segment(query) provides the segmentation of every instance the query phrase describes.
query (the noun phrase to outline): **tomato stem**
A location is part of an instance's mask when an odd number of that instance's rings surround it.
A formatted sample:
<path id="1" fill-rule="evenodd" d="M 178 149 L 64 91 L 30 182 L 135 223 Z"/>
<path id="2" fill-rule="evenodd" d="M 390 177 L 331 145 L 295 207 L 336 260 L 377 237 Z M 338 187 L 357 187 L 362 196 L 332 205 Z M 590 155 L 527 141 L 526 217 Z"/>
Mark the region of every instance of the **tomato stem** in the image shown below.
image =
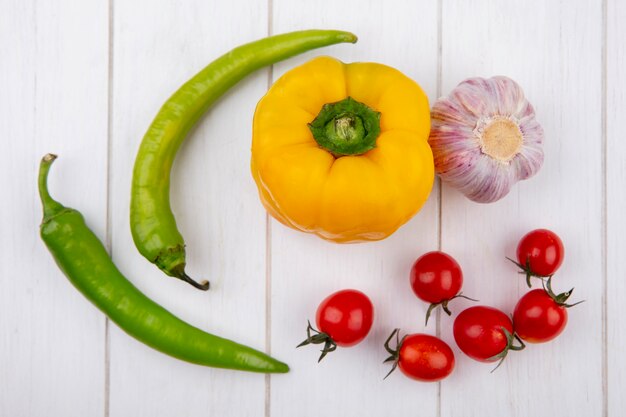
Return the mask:
<path id="1" fill-rule="evenodd" d="M 528 287 L 532 289 L 531 278 L 539 278 L 543 284 L 544 279 L 552 277 L 549 275 L 540 275 L 533 272 L 530 266 L 530 257 L 527 256 L 526 265 L 522 265 L 522 264 L 510 258 L 507 257 L 505 258 L 513 263 L 521 269 L 520 274 L 524 274 L 526 277 L 526 282 Z"/>
<path id="2" fill-rule="evenodd" d="M 324 344 L 324 348 L 320 351 L 322 352 L 318 360 L 318 364 L 329 352 L 336 351 L 337 345 L 331 337 L 326 333 L 321 332 L 316 329 L 312 327 L 310 321 L 306 321 L 308 322 L 307 331 L 307 338 L 295 348 L 298 348 L 310 344 Z M 315 332 L 317 334 L 312 334 L 311 332 Z"/>
<path id="3" fill-rule="evenodd" d="M 425 323 L 426 327 L 428 325 L 428 321 L 431 315 L 432 311 L 438 307 L 441 303 L 431 303 L 428 308 L 426 314 L 425 321 Z M 451 314 L 447 308 L 444 308 L 444 312 L 445 311 L 449 314 L 447 315 L 451 315 Z"/>
<path id="4" fill-rule="evenodd" d="M 441 305 L 442 309 L 449 316 L 453 315 L 448 307 L 448 303 L 456 298 L 463 298 L 472 301 L 476 302 L 480 300 L 473 299 L 462 294 L 460 291 L 458 294 L 448 299 L 442 301 L 438 303 L 431 303 L 427 310 L 425 321 L 425 325 L 428 326 L 428 321 L 434 309 Z"/>
<path id="5" fill-rule="evenodd" d="M 391 369 L 383 379 L 385 379 L 397 368 L 399 360 L 399 353 L 402 345 L 406 339 L 407 335 L 403 336 L 400 340 L 399 334 L 401 329 L 395 328 L 384 344 L 385 349 L 391 355 L 382 362 L 387 363 L 392 362 L 393 364 Z M 395 336 L 396 340 L 396 345 L 394 350 L 390 346 L 391 339 Z"/>
<path id="6" fill-rule="evenodd" d="M 543 282 L 543 288 L 546 292 L 554 301 L 558 305 L 565 308 L 569 308 L 584 302 L 586 300 L 582 300 L 573 304 L 567 304 L 566 302 L 572 294 L 575 288 L 572 288 L 568 291 L 559 294 L 555 294 L 551 286 L 551 282 L 552 276 L 550 276 L 545 284 Z"/>
<path id="7" fill-rule="evenodd" d="M 517 334 L 509 332 L 505 327 L 501 327 L 501 329 L 505 335 L 507 340 L 507 344 L 505 348 L 499 354 L 492 356 L 489 360 L 499 360 L 499 361 L 495 368 L 490 372 L 492 373 L 499 368 L 510 351 L 519 351 L 524 350 L 526 346 L 519 336 Z M 518 347 L 514 345 L 516 339 L 519 343 Z"/>

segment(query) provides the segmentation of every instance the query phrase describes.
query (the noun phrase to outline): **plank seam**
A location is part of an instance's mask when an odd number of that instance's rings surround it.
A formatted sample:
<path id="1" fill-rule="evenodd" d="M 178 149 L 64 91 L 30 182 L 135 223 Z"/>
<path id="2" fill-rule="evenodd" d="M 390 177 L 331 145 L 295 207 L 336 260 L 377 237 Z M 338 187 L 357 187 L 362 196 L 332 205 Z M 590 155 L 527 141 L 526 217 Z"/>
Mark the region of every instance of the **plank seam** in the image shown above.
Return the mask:
<path id="1" fill-rule="evenodd" d="M 436 86 L 436 99 L 442 96 L 442 42 L 443 0 L 438 0 L 437 5 L 437 63 Z M 437 247 L 440 252 L 442 249 L 442 183 L 439 177 L 436 182 L 437 186 Z M 442 386 L 440 380 L 437 384 L 437 393 L 436 416 L 441 417 L 442 409 Z M 441 309 L 437 309 L 436 316 L 436 336 L 441 338 Z"/>
<path id="2" fill-rule="evenodd" d="M 607 304 L 608 300 L 608 278 L 607 274 L 608 262 L 608 243 L 607 228 L 608 224 L 607 193 L 607 152 L 608 140 L 607 119 L 608 91 L 607 87 L 608 59 L 607 55 L 608 53 L 607 43 L 608 35 L 608 0 L 602 0 L 601 7 L 601 92 L 601 171 L 602 175 L 601 196 L 601 241 L 602 263 L 602 317 L 602 416 L 608 417 L 609 413 L 608 406 L 608 308 Z"/>
<path id="3" fill-rule="evenodd" d="M 113 107 L 113 36 L 114 26 L 113 22 L 114 4 L 114 0 L 108 0 L 108 62 L 107 87 L 108 91 L 107 106 L 107 161 L 106 168 L 107 172 L 106 177 L 107 184 L 106 191 L 106 220 L 105 243 L 110 256 L 113 257 L 112 248 L 112 225 L 111 218 L 112 214 L 111 203 L 111 173 L 112 139 Z M 110 413 L 110 337 L 109 320 L 105 315 L 104 344 L 104 409 L 103 411 L 104 417 L 109 417 Z"/>
<path id="4" fill-rule="evenodd" d="M 266 223 L 266 298 L 265 302 L 266 314 L 266 329 L 265 340 L 267 353 L 271 356 L 271 262 L 272 258 L 271 247 L 271 219 L 268 212 L 265 217 Z M 265 393 L 264 416 L 270 417 L 271 413 L 271 374 L 265 374 Z M 268 37 L 273 35 L 273 0 L 267 0 L 267 15 L 268 19 L 267 32 Z M 269 89 L 273 81 L 273 65 L 268 68 L 267 88 Z"/>
<path id="5" fill-rule="evenodd" d="M 271 220 L 268 212 L 265 217 L 266 220 L 266 284 L 265 288 L 266 292 L 265 302 L 266 314 L 265 321 L 266 326 L 265 337 L 265 349 L 267 354 L 271 356 Z M 270 417 L 271 382 L 271 374 L 265 374 L 265 392 L 264 417 Z"/>
<path id="6" fill-rule="evenodd" d="M 38 80 L 37 73 L 36 69 L 33 73 L 33 122 L 34 120 L 33 132 L 36 139 L 38 137 L 37 132 L 37 117 L 38 109 L 37 105 L 38 85 Z M 33 21 L 34 45 L 34 57 L 33 68 L 36 68 L 38 53 L 38 34 L 37 13 L 38 5 L 36 0 L 33 3 L 33 13 L 32 17 Z"/>

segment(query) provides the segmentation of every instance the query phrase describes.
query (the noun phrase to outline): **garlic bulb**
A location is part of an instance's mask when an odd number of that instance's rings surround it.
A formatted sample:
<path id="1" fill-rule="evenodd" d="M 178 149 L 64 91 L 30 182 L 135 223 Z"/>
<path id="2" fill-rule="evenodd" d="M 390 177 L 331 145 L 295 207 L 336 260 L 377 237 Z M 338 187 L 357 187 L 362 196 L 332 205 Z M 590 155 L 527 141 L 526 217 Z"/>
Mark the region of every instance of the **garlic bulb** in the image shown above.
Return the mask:
<path id="1" fill-rule="evenodd" d="M 526 179 L 537 173 L 543 162 L 543 130 L 536 120 L 533 107 L 525 98 L 522 90 L 516 82 L 504 76 L 499 76 L 488 79 L 473 78 L 463 81 L 446 97 L 439 99 L 434 105 L 431 113 L 432 125 L 429 141 L 433 152 L 436 171 L 443 180 L 466 195 L 469 199 L 481 203 L 495 202 L 505 196 L 517 181 Z"/>

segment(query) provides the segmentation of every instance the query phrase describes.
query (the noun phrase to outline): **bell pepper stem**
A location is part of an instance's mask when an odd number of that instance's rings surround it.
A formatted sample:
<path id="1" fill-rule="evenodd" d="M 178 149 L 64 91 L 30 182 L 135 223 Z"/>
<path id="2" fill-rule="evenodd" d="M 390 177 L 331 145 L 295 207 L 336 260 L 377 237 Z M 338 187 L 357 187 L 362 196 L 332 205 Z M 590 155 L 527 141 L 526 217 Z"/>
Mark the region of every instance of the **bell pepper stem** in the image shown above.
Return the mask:
<path id="1" fill-rule="evenodd" d="M 380 133 L 380 113 L 350 97 L 348 97 L 338 102 L 325 104 L 315 119 L 308 125 L 317 143 L 337 157 L 362 154 L 375 148 L 376 140 Z"/>

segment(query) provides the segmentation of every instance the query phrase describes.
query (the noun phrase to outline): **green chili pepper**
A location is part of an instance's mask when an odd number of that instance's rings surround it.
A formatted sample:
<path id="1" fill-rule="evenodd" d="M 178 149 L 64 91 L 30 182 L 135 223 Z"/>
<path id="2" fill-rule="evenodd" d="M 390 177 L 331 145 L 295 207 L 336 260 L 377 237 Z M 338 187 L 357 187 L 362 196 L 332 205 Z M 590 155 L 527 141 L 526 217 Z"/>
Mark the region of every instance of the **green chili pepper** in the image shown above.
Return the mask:
<path id="1" fill-rule="evenodd" d="M 348 32 L 325 30 L 307 30 L 268 37 L 236 48 L 211 63 L 176 91 L 163 105 L 143 138 L 134 165 L 131 196 L 130 220 L 133 239 L 139 252 L 168 275 L 179 278 L 203 290 L 209 289 L 209 282 L 196 283 L 185 272 L 185 244 L 170 207 L 169 195 L 171 167 L 177 151 L 190 129 L 210 106 L 230 88 L 251 72 L 308 50 L 342 42 L 356 42 L 356 36 Z"/>
<path id="2" fill-rule="evenodd" d="M 41 236 L 58 265 L 73 285 L 88 299 L 123 330 L 136 339 L 164 353 L 182 360 L 206 366 L 266 373 L 283 373 L 289 370 L 287 365 L 251 348 L 207 333 L 181 320 L 147 297 L 122 275 L 110 258 L 102 243 L 87 226 L 80 212 L 65 207 L 50 196 L 47 187 L 47 178 L 50 167 L 56 156 L 48 153 L 41 161 L 39 175 L 39 191 L 43 207 L 43 219 L 40 229 Z"/>

